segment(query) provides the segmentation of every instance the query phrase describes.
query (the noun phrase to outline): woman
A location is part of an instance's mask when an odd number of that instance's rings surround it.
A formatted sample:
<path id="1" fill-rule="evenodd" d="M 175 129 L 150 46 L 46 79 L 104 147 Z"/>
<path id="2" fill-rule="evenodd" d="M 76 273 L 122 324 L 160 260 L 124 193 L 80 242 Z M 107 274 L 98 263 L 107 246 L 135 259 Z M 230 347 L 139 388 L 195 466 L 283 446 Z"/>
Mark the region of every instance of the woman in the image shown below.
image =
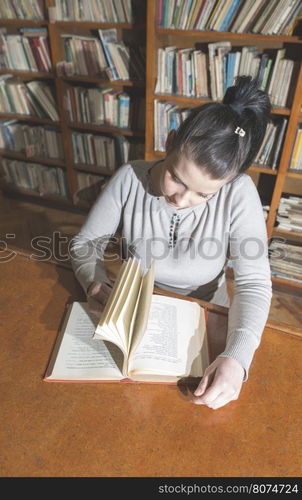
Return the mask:
<path id="1" fill-rule="evenodd" d="M 130 162 L 119 169 L 96 201 L 86 221 L 72 243 L 72 260 L 74 272 L 86 292 L 90 310 L 99 315 L 111 290 L 104 266 L 104 250 L 109 238 L 119 229 L 121 233 L 124 252 L 139 257 L 146 267 L 155 259 L 155 285 L 160 288 L 210 301 L 220 305 L 229 306 L 228 335 L 225 349 L 208 368 L 194 395 L 193 401 L 216 409 L 239 397 L 243 381 L 247 380 L 249 368 L 268 316 L 272 292 L 267 247 L 267 237 L 262 208 L 257 189 L 248 175 L 244 173 L 251 164 L 261 145 L 270 116 L 270 104 L 268 96 L 258 89 L 257 82 L 248 77 L 239 77 L 234 86 L 227 89 L 223 102 L 215 102 L 195 108 L 177 131 L 171 131 L 168 137 L 166 159 L 149 163 L 143 160 Z M 229 305 L 224 271 L 227 260 L 231 260 L 234 271 L 234 297 Z"/>

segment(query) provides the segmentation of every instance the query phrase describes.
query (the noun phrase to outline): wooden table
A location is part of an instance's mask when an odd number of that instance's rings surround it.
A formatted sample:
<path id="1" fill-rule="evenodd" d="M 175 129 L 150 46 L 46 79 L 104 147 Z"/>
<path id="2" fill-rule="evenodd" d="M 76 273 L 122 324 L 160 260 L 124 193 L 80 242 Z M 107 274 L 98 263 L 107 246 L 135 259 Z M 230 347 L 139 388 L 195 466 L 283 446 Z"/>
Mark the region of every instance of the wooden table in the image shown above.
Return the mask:
<path id="1" fill-rule="evenodd" d="M 301 374 L 302 360 L 301 337 L 269 328 L 265 329 L 261 346 L 256 353 L 250 372 L 249 379 L 244 385 L 239 399 L 216 411 L 189 403 L 187 396 L 176 386 L 114 383 L 104 384 L 83 384 L 45 383 L 42 379 L 55 338 L 61 325 L 66 303 L 72 300 L 84 300 L 83 294 L 71 271 L 53 264 L 34 261 L 19 255 L 9 261 L 0 263 L 1 347 L 1 442 L 0 476 L 5 477 L 252 477 L 288 477 L 301 476 L 301 409 L 302 405 Z"/>

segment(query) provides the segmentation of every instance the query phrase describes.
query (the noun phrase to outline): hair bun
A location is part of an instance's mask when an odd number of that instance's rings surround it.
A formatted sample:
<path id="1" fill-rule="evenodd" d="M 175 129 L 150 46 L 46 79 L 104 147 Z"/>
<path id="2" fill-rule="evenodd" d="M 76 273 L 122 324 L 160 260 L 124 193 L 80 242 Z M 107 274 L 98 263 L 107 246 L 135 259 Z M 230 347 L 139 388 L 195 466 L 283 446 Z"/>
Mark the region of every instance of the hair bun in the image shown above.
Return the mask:
<path id="1" fill-rule="evenodd" d="M 257 79 L 253 80 L 251 76 L 240 76 L 235 79 L 235 84 L 227 89 L 222 102 L 230 106 L 236 113 L 242 114 L 246 111 L 249 110 L 253 112 L 257 115 L 265 116 L 268 120 L 271 110 L 271 104 L 268 95 L 263 91 L 259 89 Z"/>

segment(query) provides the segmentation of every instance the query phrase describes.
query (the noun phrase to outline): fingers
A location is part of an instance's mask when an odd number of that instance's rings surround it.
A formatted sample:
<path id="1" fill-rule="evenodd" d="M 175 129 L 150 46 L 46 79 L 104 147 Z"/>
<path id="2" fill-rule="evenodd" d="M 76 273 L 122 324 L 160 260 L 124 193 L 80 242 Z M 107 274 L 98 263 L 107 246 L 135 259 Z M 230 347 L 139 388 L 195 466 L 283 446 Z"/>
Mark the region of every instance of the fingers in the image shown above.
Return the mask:
<path id="1" fill-rule="evenodd" d="M 243 382 L 243 368 L 238 362 L 229 358 L 218 357 L 205 371 L 203 379 L 197 389 L 196 389 L 192 398 L 192 402 L 199 405 L 205 405 L 212 409 L 217 409 L 238 398 Z"/>
<path id="2" fill-rule="evenodd" d="M 209 388 L 208 388 L 202 396 L 196 397 L 194 399 L 195 404 L 204 404 L 211 407 L 212 403 L 214 403 L 217 398 L 221 395 L 221 389 L 217 386 L 213 385 Z"/>
<path id="3" fill-rule="evenodd" d="M 232 395 L 226 396 L 226 395 L 222 393 L 214 400 L 206 405 L 212 409 L 217 409 L 227 404 L 232 401 L 236 400 L 238 397 L 239 396 Z"/>
<path id="4" fill-rule="evenodd" d="M 195 396 L 199 397 L 203 395 L 207 388 L 212 382 L 214 377 L 215 371 L 215 369 L 211 367 L 208 367 L 205 371 L 202 380 L 197 388 L 194 393 L 194 397 Z"/>
<path id="5" fill-rule="evenodd" d="M 239 397 L 235 393 L 221 392 L 218 387 L 211 387 L 204 393 L 202 397 L 198 397 L 194 396 L 192 400 L 194 404 L 205 405 L 212 409 L 217 409 L 223 406 L 232 401 L 236 400 Z"/>
<path id="6" fill-rule="evenodd" d="M 111 286 L 105 283 L 93 283 L 88 292 L 88 297 L 91 297 L 103 303 L 103 302 L 107 301 L 108 298 L 112 290 Z"/>

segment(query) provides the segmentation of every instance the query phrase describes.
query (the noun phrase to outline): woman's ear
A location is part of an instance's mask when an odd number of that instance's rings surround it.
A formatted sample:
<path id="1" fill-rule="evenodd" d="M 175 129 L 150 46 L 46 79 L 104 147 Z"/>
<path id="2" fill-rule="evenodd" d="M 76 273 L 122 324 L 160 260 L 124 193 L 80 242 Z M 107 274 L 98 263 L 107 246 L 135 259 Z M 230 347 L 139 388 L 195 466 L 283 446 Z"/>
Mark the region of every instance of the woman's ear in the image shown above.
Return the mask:
<path id="1" fill-rule="evenodd" d="M 173 129 L 169 131 L 166 141 L 166 153 L 169 153 L 173 147 L 174 140 L 176 136 L 176 130 Z"/>

